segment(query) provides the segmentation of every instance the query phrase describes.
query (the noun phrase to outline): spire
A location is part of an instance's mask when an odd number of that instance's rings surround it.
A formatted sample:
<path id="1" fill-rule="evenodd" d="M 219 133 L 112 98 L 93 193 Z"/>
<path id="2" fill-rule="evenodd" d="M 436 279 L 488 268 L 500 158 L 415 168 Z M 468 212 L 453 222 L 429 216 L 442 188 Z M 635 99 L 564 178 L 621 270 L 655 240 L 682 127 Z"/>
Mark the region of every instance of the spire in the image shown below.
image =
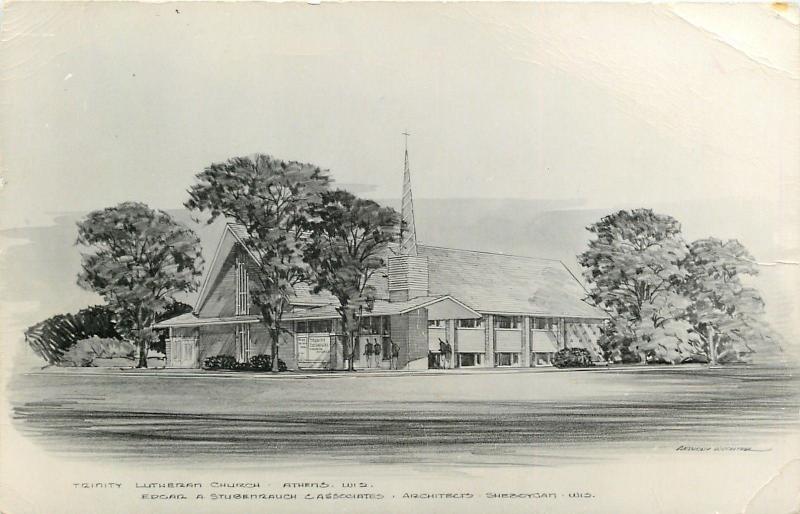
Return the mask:
<path id="1" fill-rule="evenodd" d="M 408 136 L 410 135 L 407 131 L 402 134 L 405 136 L 405 158 L 402 199 L 401 212 L 400 247 L 401 254 L 417 256 L 417 246 L 412 194 L 408 150 Z"/>

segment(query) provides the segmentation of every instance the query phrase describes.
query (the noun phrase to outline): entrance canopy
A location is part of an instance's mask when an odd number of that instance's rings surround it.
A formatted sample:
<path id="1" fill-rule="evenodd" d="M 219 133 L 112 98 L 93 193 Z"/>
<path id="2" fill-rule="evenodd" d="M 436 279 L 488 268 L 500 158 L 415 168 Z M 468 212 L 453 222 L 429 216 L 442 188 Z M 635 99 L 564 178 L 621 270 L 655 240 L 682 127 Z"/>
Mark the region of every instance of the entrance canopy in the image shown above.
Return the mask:
<path id="1" fill-rule="evenodd" d="M 427 311 L 429 320 L 460 319 L 479 319 L 482 315 L 449 295 L 433 297 L 428 296 L 415 298 L 407 301 L 393 302 L 382 300 L 376 300 L 370 312 L 364 312 L 364 317 L 405 314 L 424 307 Z M 333 304 L 323 307 L 299 310 L 284 315 L 284 320 L 310 320 L 335 319 L 340 316 Z"/>
<path id="2" fill-rule="evenodd" d="M 365 317 L 405 314 L 421 308 L 426 308 L 428 320 L 465 319 L 481 319 L 481 314 L 449 295 L 434 297 L 420 297 L 400 302 L 391 302 L 383 300 L 376 300 L 372 310 L 363 312 Z M 208 325 L 251 323 L 256 323 L 260 320 L 259 316 L 252 315 L 221 318 L 211 318 L 199 317 L 193 313 L 186 313 L 156 324 L 153 328 L 186 327 L 194 327 Z M 283 315 L 283 321 L 296 321 L 338 319 L 339 315 L 334 305 L 326 305 L 322 307 L 299 309 Z"/>
<path id="3" fill-rule="evenodd" d="M 481 319 L 481 315 L 461 302 L 449 296 L 444 296 L 425 306 L 428 320 L 468 319 Z"/>

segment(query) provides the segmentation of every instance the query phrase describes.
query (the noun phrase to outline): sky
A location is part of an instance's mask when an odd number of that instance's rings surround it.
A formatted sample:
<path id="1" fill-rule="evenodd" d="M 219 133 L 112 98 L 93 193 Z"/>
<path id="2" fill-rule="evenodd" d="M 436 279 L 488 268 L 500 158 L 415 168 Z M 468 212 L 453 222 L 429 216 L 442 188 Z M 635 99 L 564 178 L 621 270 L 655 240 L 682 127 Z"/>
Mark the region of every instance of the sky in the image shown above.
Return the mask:
<path id="1" fill-rule="evenodd" d="M 745 4 L 397 4 L 137 3 L 133 2 L 53 3 L 14 2 L 4 8 L 0 40 L 0 230 L 0 260 L 7 294 L 0 318 L 6 329 L 86 302 L 73 280 L 76 249 L 72 246 L 75 215 L 132 199 L 163 209 L 180 209 L 195 174 L 211 163 L 258 151 L 329 168 L 338 184 L 366 197 L 396 202 L 402 179 L 404 131 L 408 130 L 414 196 L 420 200 L 417 226 L 424 243 L 572 258 L 586 239 L 581 226 L 614 208 L 651 207 L 676 215 L 690 237 L 739 237 L 765 265 L 781 269 L 773 283 L 785 320 L 800 318 L 800 304 L 790 292 L 800 287 L 800 266 L 782 263 L 800 262 L 800 36 L 797 5 Z M 56 232 L 19 230 L 60 226 Z M 21 299 L 25 287 L 38 295 Z M 56 272 L 65 288 L 55 289 Z"/>
<path id="2" fill-rule="evenodd" d="M 29 3 L 8 4 L 2 28 L 0 145 L 4 181 L 2 227 L 43 223 L 45 212 L 84 211 L 134 198 L 164 209 L 180 207 L 194 175 L 210 163 L 258 151 L 328 167 L 339 183 L 374 198 L 395 198 L 401 178 L 404 130 L 409 130 L 415 195 L 427 198 L 522 198 L 581 199 L 593 205 L 644 204 L 706 198 L 741 198 L 779 204 L 795 220 L 798 186 L 798 30 L 796 6 L 779 8 L 763 5 L 397 4 L 247 4 Z"/>

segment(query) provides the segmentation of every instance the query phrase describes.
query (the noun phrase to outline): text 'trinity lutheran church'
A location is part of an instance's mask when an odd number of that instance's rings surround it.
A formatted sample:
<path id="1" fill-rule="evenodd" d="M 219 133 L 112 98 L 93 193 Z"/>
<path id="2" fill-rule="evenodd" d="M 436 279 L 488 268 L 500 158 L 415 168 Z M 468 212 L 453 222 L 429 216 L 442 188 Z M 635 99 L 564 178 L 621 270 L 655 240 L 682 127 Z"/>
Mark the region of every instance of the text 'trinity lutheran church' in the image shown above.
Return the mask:
<path id="1" fill-rule="evenodd" d="M 451 347 L 450 367 L 529 367 L 550 365 L 553 353 L 564 347 L 586 347 L 597 359 L 601 359 L 597 341 L 605 313 L 582 300 L 587 294 L 579 281 L 561 261 L 433 246 L 417 243 L 408 156 L 406 148 L 401 215 L 404 228 L 399 245 L 387 251 L 386 268 L 372 277 L 378 295 L 371 312 L 366 313 L 355 353 L 355 368 L 390 368 L 393 342 L 400 350 L 395 364 L 398 369 L 417 370 L 441 366 L 440 349 L 443 341 Z M 209 356 L 231 355 L 243 363 L 253 356 L 270 353 L 270 337 L 249 297 L 248 269 L 257 257 L 248 247 L 248 236 L 242 228 L 232 223 L 225 227 L 192 312 L 158 323 L 155 328 L 168 328 L 166 367 L 198 369 Z M 342 339 L 335 298 L 328 294 L 312 294 L 307 286 L 299 286 L 291 303 L 291 311 L 283 316 L 288 333 L 281 338 L 279 356 L 290 370 L 343 369 Z M 372 356 L 365 355 L 367 346 L 375 349 Z"/>

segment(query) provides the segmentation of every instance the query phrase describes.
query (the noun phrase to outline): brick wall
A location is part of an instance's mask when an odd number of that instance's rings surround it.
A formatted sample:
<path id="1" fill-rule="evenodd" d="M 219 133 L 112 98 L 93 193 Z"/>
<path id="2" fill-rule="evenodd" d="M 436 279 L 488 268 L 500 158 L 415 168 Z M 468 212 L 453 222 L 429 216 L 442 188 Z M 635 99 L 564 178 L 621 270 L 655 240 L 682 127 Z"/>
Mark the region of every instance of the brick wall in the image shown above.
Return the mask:
<path id="1" fill-rule="evenodd" d="M 523 318 L 522 341 L 522 352 L 520 364 L 523 367 L 531 367 L 531 319 L 528 315 Z"/>
<path id="2" fill-rule="evenodd" d="M 428 356 L 427 319 L 427 311 L 423 309 L 418 309 L 409 313 L 391 317 L 391 338 L 399 346 L 398 368 L 427 369 Z"/>
<path id="3" fill-rule="evenodd" d="M 484 322 L 486 329 L 484 367 L 494 367 L 495 338 L 494 319 L 494 315 L 488 315 L 484 317 Z"/>

